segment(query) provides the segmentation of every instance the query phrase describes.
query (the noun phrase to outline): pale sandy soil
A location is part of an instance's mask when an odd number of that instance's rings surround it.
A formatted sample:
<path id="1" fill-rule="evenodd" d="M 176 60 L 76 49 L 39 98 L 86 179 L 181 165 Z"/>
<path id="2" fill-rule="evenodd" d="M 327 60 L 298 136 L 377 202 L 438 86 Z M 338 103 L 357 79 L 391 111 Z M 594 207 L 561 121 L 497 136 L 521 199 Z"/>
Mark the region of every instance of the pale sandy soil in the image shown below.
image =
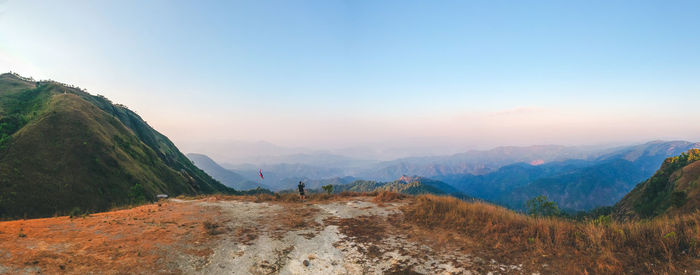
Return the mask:
<path id="1" fill-rule="evenodd" d="M 260 202 L 208 198 L 200 200 L 171 200 L 160 205 L 154 204 L 126 210 L 96 214 L 83 218 L 64 217 L 0 223 L 0 273 L 15 274 L 63 273 L 74 274 L 121 274 L 126 273 L 155 274 L 403 274 L 526 274 L 519 265 L 501 263 L 474 255 L 467 248 L 451 247 L 448 240 L 436 241 L 427 233 L 416 233 L 396 222 L 401 216 L 399 208 L 403 202 L 376 204 L 371 197 L 353 197 L 336 201 L 296 203 Z"/>

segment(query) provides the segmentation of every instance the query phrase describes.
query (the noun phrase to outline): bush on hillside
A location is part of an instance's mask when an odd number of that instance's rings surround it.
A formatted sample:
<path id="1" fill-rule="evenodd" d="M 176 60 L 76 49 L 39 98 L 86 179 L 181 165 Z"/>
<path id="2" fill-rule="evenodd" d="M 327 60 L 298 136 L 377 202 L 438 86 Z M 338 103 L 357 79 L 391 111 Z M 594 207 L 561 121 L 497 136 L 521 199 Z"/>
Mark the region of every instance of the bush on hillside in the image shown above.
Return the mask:
<path id="1" fill-rule="evenodd" d="M 546 196 L 542 195 L 534 198 L 527 201 L 526 204 L 528 214 L 532 216 L 541 216 L 545 217 L 554 216 L 558 216 L 561 212 L 557 206 L 556 202 L 548 200 Z"/>
<path id="2" fill-rule="evenodd" d="M 145 190 L 142 185 L 137 183 L 137 184 L 133 186 L 130 188 L 129 197 L 129 202 L 132 204 L 141 204 L 146 202 L 146 195 Z"/>
<path id="3" fill-rule="evenodd" d="M 333 185 L 330 184 L 328 185 L 321 186 L 323 190 L 327 192 L 327 194 L 332 194 L 333 190 Z"/>

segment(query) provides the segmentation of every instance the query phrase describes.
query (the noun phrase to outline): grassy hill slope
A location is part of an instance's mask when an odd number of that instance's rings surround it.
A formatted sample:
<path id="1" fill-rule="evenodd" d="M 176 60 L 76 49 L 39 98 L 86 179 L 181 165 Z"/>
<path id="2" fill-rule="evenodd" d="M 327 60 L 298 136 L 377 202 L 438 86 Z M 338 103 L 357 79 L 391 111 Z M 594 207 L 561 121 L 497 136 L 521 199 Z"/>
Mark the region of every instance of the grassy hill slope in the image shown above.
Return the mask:
<path id="1" fill-rule="evenodd" d="M 672 214 L 670 215 L 692 212 L 700 208 L 700 190 L 697 185 L 700 180 L 700 158 L 700 150 L 696 149 L 691 149 L 687 153 L 683 153 L 679 156 L 667 158 L 663 163 L 658 171 L 649 179 L 639 184 L 621 200 L 614 206 L 614 214 L 619 217 L 624 218 L 647 218 L 665 214 Z"/>
<path id="2" fill-rule="evenodd" d="M 113 104 L 103 97 L 91 95 L 77 88 L 54 82 L 36 82 L 11 74 L 2 74 L 0 78 L 0 179 L 0 217 L 5 218 L 50 216 L 65 213 L 74 209 L 82 211 L 101 211 L 120 205 L 154 199 L 156 194 L 165 193 L 170 195 L 227 192 L 234 191 L 222 185 L 194 166 L 168 139 L 151 128 L 137 115 L 123 106 Z"/>

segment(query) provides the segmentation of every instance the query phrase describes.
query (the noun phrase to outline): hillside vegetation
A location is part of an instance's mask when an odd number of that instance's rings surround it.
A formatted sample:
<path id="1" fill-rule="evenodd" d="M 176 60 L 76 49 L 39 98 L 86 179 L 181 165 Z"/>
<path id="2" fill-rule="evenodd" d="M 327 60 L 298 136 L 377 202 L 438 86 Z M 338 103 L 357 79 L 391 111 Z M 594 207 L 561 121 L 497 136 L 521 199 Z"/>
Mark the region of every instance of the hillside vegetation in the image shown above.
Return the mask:
<path id="1" fill-rule="evenodd" d="M 425 194 L 436 194 L 451 195 L 459 197 L 466 197 L 453 187 L 442 182 L 420 177 L 411 177 L 403 176 L 399 179 L 391 182 L 382 182 L 359 180 L 349 184 L 334 186 L 334 191 L 338 193 L 341 192 L 375 192 L 386 191 L 412 195 Z"/>
<path id="2" fill-rule="evenodd" d="M 700 190 L 697 185 L 700 178 L 700 150 L 696 149 L 692 149 L 687 152 L 674 157 L 667 158 L 663 163 L 660 168 L 652 177 L 638 185 L 617 204 L 615 206 L 615 215 L 622 218 L 646 218 L 653 217 L 664 214 L 680 214 L 693 212 L 700 208 Z"/>
<path id="3" fill-rule="evenodd" d="M 11 74 L 2 74 L 0 78 L 0 218 L 35 217 L 48 216 L 70 212 L 101 211 L 118 205 L 138 203 L 155 199 L 155 194 L 164 193 L 171 195 L 233 192 L 193 165 L 167 138 L 150 127 L 136 114 L 123 106 L 113 104 L 104 97 L 91 95 L 77 88 L 50 81 L 37 82 Z"/>

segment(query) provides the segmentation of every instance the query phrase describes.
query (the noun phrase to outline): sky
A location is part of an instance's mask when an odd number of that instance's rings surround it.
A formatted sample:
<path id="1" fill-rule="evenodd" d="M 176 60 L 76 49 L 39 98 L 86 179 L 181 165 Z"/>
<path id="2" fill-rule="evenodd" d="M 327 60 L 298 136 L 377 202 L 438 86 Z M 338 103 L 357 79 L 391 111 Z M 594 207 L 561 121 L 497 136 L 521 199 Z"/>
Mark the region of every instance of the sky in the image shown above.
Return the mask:
<path id="1" fill-rule="evenodd" d="M 329 1 L 68 1 L 0 0 L 0 71 L 10 71 L 38 79 L 50 79 L 76 85 L 130 107 L 156 129 L 171 138 L 184 152 L 207 149 L 207 144 L 264 141 L 284 146 L 326 149 L 364 146 L 426 148 L 422 152 L 487 148 L 502 145 L 562 144 L 567 145 L 636 143 L 662 138 L 700 141 L 700 1 Z"/>

